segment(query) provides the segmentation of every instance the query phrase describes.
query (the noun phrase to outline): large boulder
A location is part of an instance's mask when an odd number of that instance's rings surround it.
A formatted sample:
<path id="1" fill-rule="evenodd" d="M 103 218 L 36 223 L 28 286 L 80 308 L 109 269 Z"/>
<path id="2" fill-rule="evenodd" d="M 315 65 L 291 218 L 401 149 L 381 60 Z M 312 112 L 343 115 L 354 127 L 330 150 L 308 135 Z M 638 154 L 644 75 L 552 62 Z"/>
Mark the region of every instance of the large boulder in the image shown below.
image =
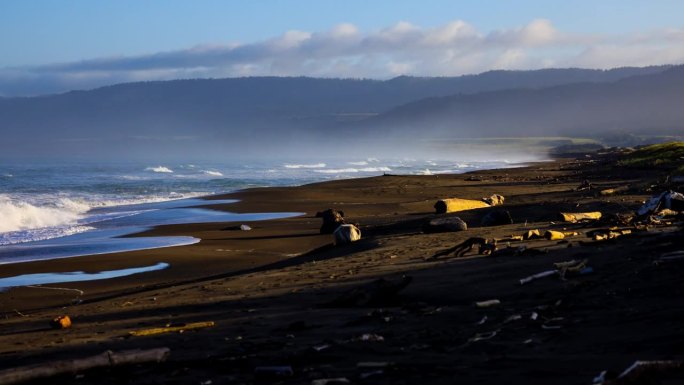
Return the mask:
<path id="1" fill-rule="evenodd" d="M 327 210 L 316 213 L 316 217 L 322 218 L 323 222 L 319 232 L 322 234 L 331 234 L 341 225 L 345 223 L 344 216 L 344 212 L 332 209 L 327 209 Z"/>
<path id="2" fill-rule="evenodd" d="M 346 244 L 351 243 L 357 241 L 361 239 L 361 232 L 359 228 L 352 224 L 344 224 L 337 227 L 333 234 L 334 236 L 334 241 L 335 245 Z"/>

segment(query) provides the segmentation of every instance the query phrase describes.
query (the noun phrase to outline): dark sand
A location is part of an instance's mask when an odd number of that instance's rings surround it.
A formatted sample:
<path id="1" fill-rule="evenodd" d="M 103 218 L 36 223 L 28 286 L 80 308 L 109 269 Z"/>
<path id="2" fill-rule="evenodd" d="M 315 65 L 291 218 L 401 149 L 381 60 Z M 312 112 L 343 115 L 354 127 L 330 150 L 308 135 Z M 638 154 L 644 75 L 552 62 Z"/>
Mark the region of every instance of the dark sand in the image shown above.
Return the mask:
<path id="1" fill-rule="evenodd" d="M 78 358 L 110 350 L 169 347 L 172 353 L 168 362 L 89 371 L 47 379 L 45 383 L 119 384 L 124 383 L 262 383 L 310 384 L 314 379 L 344 377 L 353 383 L 589 384 L 601 371 L 619 372 L 637 360 L 684 358 L 682 288 L 684 263 L 653 264 L 664 253 L 684 249 L 684 237 L 677 223 L 661 225 L 610 241 L 593 242 L 583 234 L 599 225 L 561 224 L 557 212 L 600 211 L 606 214 L 631 212 L 653 193 L 646 190 L 662 176 L 655 171 L 620 170 L 589 161 L 561 161 L 518 168 L 457 175 L 421 176 L 388 176 L 321 183 L 299 187 L 254 189 L 216 198 L 238 198 L 240 203 L 208 207 L 236 212 L 307 212 L 303 217 L 250 223 L 252 231 L 224 230 L 239 223 L 192 224 L 160 227 L 141 235 L 190 235 L 203 239 L 199 244 L 187 246 L 0 266 L 0 277 L 29 273 L 85 270 L 89 272 L 170 263 L 166 270 L 101 281 L 44 285 L 81 291 L 16 288 L 0 294 L 0 369 L 67 358 Z M 453 213 L 467 222 L 470 229 L 459 233 L 423 234 L 420 227 L 434 216 L 432 206 L 438 198 L 451 197 L 478 199 L 496 193 L 504 195 L 515 224 L 480 228 L 481 217 L 496 207 Z M 431 262 L 424 259 L 471 237 L 504 237 L 536 228 L 579 232 L 565 242 L 538 240 L 510 243 L 540 252 L 532 255 L 487 257 L 471 252 L 462 259 L 444 257 Z M 377 306 L 339 308 L 322 306 L 349 289 L 381 277 L 394 278 L 410 274 L 414 280 L 399 296 Z M 364 239 L 351 245 L 333 247 L 331 235 L 318 235 L 320 221 L 315 212 L 331 207 L 343 210 L 348 222 L 360 224 Z M 588 258 L 594 273 L 566 278 L 549 277 L 521 286 L 518 279 L 553 268 L 554 262 Z M 214 321 L 217 325 L 207 329 L 146 337 L 126 337 L 131 330 L 197 321 Z M 597 198 L 593 192 L 573 190 L 586 178 L 599 187 L 634 186 L 627 194 Z M 294 375 L 275 380 L 254 375 L 256 366 L 290 365 Z M 67 330 L 50 330 L 47 321 L 63 313 L 71 316 L 74 326 Z M 477 309 L 473 302 L 499 298 L 501 306 Z M 384 341 L 360 341 L 363 334 L 381 335 Z M 681 374 L 671 383 L 682 383 Z"/>

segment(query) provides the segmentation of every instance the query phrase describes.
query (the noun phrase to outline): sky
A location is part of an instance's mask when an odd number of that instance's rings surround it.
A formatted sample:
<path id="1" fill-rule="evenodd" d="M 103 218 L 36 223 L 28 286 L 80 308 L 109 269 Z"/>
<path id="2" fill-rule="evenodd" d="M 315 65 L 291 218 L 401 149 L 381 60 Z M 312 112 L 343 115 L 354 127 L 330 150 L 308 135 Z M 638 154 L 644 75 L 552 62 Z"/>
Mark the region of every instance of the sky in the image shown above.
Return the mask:
<path id="1" fill-rule="evenodd" d="M 90 88 L 123 82 L 185 78 L 213 78 L 247 76 L 300 76 L 386 79 L 401 75 L 426 76 L 455 76 L 497 69 L 517 70 L 559 67 L 606 68 L 684 63 L 684 1 L 676 0 L 471 0 L 344 0 L 214 0 L 192 1 L 166 0 L 0 0 L 0 96 L 23 96 Z"/>

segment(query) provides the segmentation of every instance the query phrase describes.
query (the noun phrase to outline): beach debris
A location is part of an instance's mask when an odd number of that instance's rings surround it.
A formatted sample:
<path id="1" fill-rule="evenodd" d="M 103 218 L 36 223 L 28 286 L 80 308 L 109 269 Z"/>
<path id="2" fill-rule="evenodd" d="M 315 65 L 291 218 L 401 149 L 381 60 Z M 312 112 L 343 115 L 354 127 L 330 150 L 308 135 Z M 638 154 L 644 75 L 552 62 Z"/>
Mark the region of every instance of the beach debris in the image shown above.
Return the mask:
<path id="1" fill-rule="evenodd" d="M 384 374 L 384 370 L 379 369 L 373 371 L 361 373 L 359 376 L 360 379 L 364 380 L 368 378 Z"/>
<path id="2" fill-rule="evenodd" d="M 487 308 L 497 306 L 501 304 L 501 301 L 498 299 L 489 299 L 491 300 L 487 300 L 476 302 L 475 303 L 475 307 L 480 308 Z"/>
<path id="3" fill-rule="evenodd" d="M 569 213 L 565 213 L 561 212 L 560 214 L 562 218 L 565 222 L 578 223 L 576 222 L 599 220 L 603 214 L 600 212 L 589 212 Z"/>
<path id="4" fill-rule="evenodd" d="M 485 314 L 481 320 L 476 323 L 478 325 L 483 325 L 488 319 L 488 318 Z"/>
<path id="5" fill-rule="evenodd" d="M 513 314 L 506 318 L 503 322 L 504 324 L 520 320 L 523 318 L 522 315 L 518 314 Z"/>
<path id="6" fill-rule="evenodd" d="M 487 227 L 492 226 L 496 226 L 512 224 L 513 220 L 511 216 L 509 211 L 503 210 L 498 210 L 487 213 L 481 220 L 481 225 Z"/>
<path id="7" fill-rule="evenodd" d="M 665 191 L 652 197 L 642 206 L 637 211 L 637 215 L 642 216 L 654 213 L 664 209 L 670 209 L 676 211 L 684 211 L 684 195 L 678 192 L 676 192 L 669 190 L 671 191 Z"/>
<path id="8" fill-rule="evenodd" d="M 565 233 L 557 231 L 547 230 L 544 234 L 544 238 L 548 240 L 561 240 L 565 238 Z"/>
<path id="9" fill-rule="evenodd" d="M 485 197 L 481 200 L 491 206 L 503 205 L 505 199 L 502 195 L 496 194 L 494 194 L 489 197 Z"/>
<path id="10" fill-rule="evenodd" d="M 624 235 L 632 234 L 632 229 L 622 229 L 614 227 L 613 228 L 603 229 L 598 229 L 590 231 L 586 233 L 587 237 L 591 238 L 596 241 L 600 241 L 614 239 Z"/>
<path id="11" fill-rule="evenodd" d="M 361 230 L 356 226 L 352 224 L 342 224 L 335 230 L 333 234 L 334 238 L 334 244 L 337 245 L 349 244 L 350 243 L 355 242 L 361 239 Z"/>
<path id="12" fill-rule="evenodd" d="M 608 371 L 603 371 L 592 380 L 594 385 L 632 384 L 647 383 L 660 383 L 660 381 L 655 381 L 658 374 L 663 374 L 669 372 L 681 372 L 684 368 L 684 361 L 674 360 L 658 360 L 640 361 L 635 362 L 616 377 L 611 379 L 607 379 L 608 375 Z"/>
<path id="13" fill-rule="evenodd" d="M 328 307 L 351 307 L 380 306 L 390 304 L 397 301 L 397 294 L 411 283 L 413 278 L 410 276 L 404 276 L 394 279 L 389 279 L 381 278 L 359 287 L 350 290 L 344 293 L 334 300 L 327 304 Z"/>
<path id="14" fill-rule="evenodd" d="M 591 190 L 594 188 L 592 184 L 587 180 L 583 180 L 579 186 L 575 188 L 575 191 L 580 191 Z"/>
<path id="15" fill-rule="evenodd" d="M 70 317 L 67 315 L 62 315 L 64 316 L 59 316 L 50 321 L 50 326 L 54 329 L 66 329 L 71 327 L 72 323 Z"/>
<path id="16" fill-rule="evenodd" d="M 446 218 L 440 218 L 431 220 L 423 226 L 423 233 L 431 233 L 454 232 L 463 231 L 467 230 L 467 224 L 463 220 L 458 217 L 450 217 Z"/>
<path id="17" fill-rule="evenodd" d="M 320 352 L 327 349 L 331 347 L 331 345 L 329 344 L 320 344 L 322 345 L 317 345 L 312 347 L 313 350 L 317 352 Z"/>
<path id="18" fill-rule="evenodd" d="M 610 188 L 599 191 L 599 195 L 602 196 L 608 196 L 624 192 L 629 190 L 629 186 L 619 186 L 621 187 Z"/>
<path id="19" fill-rule="evenodd" d="M 525 240 L 541 239 L 543 237 L 538 229 L 531 229 L 526 232 L 522 235 L 522 239 Z"/>
<path id="20" fill-rule="evenodd" d="M 259 366 L 254 369 L 254 373 L 257 378 L 261 380 L 270 379 L 277 379 L 285 377 L 291 377 L 294 373 L 293 368 L 288 365 L 283 365 L 281 366 Z"/>
<path id="21" fill-rule="evenodd" d="M 215 326 L 215 324 L 212 320 L 207 322 L 201 322 L 177 324 L 167 324 L 167 326 L 158 328 L 153 328 L 130 331 L 128 335 L 135 336 L 143 336 L 156 335 L 160 334 L 177 332 L 182 333 L 189 330 L 193 330 L 211 327 Z"/>
<path id="22" fill-rule="evenodd" d="M 320 228 L 320 234 L 332 234 L 336 230 L 339 225 L 345 224 L 344 216 L 344 212 L 342 211 L 331 209 L 327 209 L 327 210 L 316 213 L 316 217 L 322 218 L 323 222 L 322 226 Z"/>
<path id="23" fill-rule="evenodd" d="M 0 384 L 13 384 L 70 373 L 74 373 L 90 369 L 101 367 L 111 367 L 123 365 L 156 362 L 161 362 L 167 359 L 170 353 L 170 349 L 165 347 L 143 350 L 129 350 L 116 352 L 110 351 L 106 351 L 100 354 L 84 358 L 69 360 L 62 360 L 30 365 L 12 368 L 0 371 Z"/>
<path id="24" fill-rule="evenodd" d="M 384 337 L 380 335 L 371 333 L 366 333 L 355 339 L 355 340 L 365 342 L 384 342 Z"/>
<path id="25" fill-rule="evenodd" d="M 558 274 L 558 270 L 549 270 L 542 272 L 523 278 L 519 280 L 521 286 L 522 285 L 523 285 L 538 279 Z"/>
<path id="26" fill-rule="evenodd" d="M 249 231 L 253 229 L 248 225 L 244 224 L 243 224 L 240 225 L 228 226 L 221 229 L 223 231 Z"/>
<path id="27" fill-rule="evenodd" d="M 593 272 L 593 268 L 587 266 L 588 259 L 583 259 L 581 260 L 574 260 L 563 262 L 554 263 L 554 267 L 556 267 L 558 273 L 561 279 L 565 279 L 566 274 L 589 274 Z"/>
<path id="28" fill-rule="evenodd" d="M 433 260 L 446 255 L 453 253 L 455 257 L 459 258 L 464 256 L 466 252 L 471 251 L 477 244 L 478 248 L 478 253 L 481 255 L 490 255 L 497 250 L 497 244 L 495 239 L 488 239 L 477 237 L 471 237 L 451 248 L 439 252 L 428 258 L 428 260 Z"/>
<path id="29" fill-rule="evenodd" d="M 499 328 L 499 330 L 490 331 L 490 332 L 480 333 L 474 334 L 476 335 L 467 340 L 471 343 L 484 340 L 488 340 L 493 338 L 497 335 L 500 330 Z"/>
<path id="30" fill-rule="evenodd" d="M 441 199 L 436 202 L 433 207 L 434 207 L 437 214 L 441 214 L 475 209 L 479 208 L 490 207 L 490 205 L 480 200 L 475 200 L 456 198 L 449 198 L 445 199 Z"/>
<path id="31" fill-rule="evenodd" d="M 312 380 L 310 384 L 313 385 L 338 385 L 347 384 L 351 383 L 348 378 L 344 377 L 338 377 L 336 378 L 326 378 L 316 379 Z"/>

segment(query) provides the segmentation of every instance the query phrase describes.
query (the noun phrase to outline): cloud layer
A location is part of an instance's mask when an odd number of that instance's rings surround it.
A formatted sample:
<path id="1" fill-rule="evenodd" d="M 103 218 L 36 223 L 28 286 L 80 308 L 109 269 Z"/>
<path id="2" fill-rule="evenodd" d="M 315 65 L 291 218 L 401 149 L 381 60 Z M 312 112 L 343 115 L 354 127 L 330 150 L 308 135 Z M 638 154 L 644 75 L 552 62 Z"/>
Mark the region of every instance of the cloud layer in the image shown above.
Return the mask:
<path id="1" fill-rule="evenodd" d="M 28 67 L 0 69 L 0 96 L 28 95 L 88 88 L 129 81 L 250 76 L 289 76 L 387 78 L 399 75 L 434 76 L 452 76 L 481 72 L 493 69 L 532 69 L 556 67 L 610 68 L 615 67 L 684 63 L 684 29 L 665 29 L 620 36 L 566 33 L 557 29 L 549 20 L 538 19 L 520 27 L 483 32 L 464 21 L 459 20 L 434 28 L 423 28 L 404 21 L 378 31 L 362 32 L 353 24 L 341 24 L 322 32 L 288 31 L 269 40 L 246 44 L 230 44 L 214 46 L 199 46 L 187 49 L 139 56 L 100 58 L 75 62 Z"/>

